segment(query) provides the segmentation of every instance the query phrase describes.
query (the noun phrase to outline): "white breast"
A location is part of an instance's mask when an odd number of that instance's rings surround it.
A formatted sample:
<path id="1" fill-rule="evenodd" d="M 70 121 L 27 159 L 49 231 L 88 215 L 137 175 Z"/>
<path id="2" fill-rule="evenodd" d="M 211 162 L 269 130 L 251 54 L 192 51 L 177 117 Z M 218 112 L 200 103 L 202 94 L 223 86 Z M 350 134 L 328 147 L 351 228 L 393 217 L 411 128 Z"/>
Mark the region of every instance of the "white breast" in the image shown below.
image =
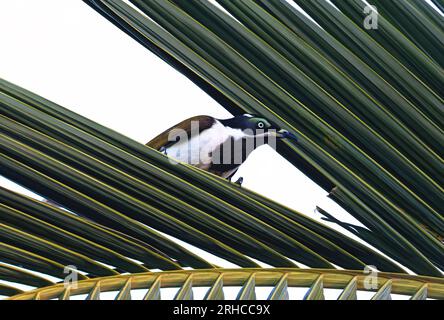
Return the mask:
<path id="1" fill-rule="evenodd" d="M 246 136 L 242 131 L 243 130 L 226 127 L 216 120 L 214 124 L 209 129 L 203 130 L 200 134 L 189 139 L 182 139 L 165 150 L 166 154 L 182 162 L 194 165 L 205 170 L 211 165 L 212 159 L 211 155 L 218 146 L 231 137 L 232 137 L 236 140 Z"/>

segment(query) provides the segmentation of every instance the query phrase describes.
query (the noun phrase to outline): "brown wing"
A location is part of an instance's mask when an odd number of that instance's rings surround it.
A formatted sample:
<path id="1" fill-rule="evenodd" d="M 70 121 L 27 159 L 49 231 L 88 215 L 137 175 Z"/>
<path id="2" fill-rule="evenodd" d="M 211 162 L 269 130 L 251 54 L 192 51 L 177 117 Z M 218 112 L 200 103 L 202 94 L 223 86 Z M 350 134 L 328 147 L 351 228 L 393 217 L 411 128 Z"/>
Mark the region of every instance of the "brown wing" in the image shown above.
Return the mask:
<path id="1" fill-rule="evenodd" d="M 199 121 L 199 133 L 204 130 L 210 128 L 214 124 L 215 120 L 213 117 L 202 115 L 198 116 L 192 117 L 181 122 L 168 129 L 151 140 L 146 145 L 157 150 L 159 150 L 163 147 L 172 142 L 168 140 L 170 131 L 174 129 L 182 129 L 186 131 L 189 138 L 191 134 L 191 125 L 192 121 Z"/>

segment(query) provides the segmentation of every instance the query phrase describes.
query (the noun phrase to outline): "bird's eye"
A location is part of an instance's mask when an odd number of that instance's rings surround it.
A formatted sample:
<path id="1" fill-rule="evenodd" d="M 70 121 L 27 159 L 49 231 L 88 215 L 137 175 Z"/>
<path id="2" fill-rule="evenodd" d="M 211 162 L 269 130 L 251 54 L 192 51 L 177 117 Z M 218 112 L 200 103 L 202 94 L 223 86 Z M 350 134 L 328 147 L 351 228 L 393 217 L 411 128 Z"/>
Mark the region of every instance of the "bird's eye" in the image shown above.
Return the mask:
<path id="1" fill-rule="evenodd" d="M 260 128 L 264 128 L 264 123 L 262 122 L 258 122 L 257 127 Z"/>

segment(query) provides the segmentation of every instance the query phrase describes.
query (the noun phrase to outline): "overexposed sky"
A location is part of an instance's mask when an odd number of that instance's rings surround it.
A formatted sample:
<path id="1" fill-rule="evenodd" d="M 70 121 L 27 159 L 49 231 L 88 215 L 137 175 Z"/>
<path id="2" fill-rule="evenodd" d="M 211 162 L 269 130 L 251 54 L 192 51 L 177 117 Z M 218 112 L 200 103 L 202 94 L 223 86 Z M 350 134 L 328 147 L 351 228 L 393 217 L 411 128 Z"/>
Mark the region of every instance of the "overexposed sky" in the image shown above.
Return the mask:
<path id="1" fill-rule="evenodd" d="M 80 0 L 0 0 L 0 31 L 1 35 L 0 66 L 0 77 L 25 88 L 140 142 L 145 143 L 162 131 L 188 117 L 204 114 L 220 118 L 228 118 L 232 116 L 190 81 L 129 37 Z M 257 149 L 235 175 L 244 177 L 243 187 L 256 191 L 320 221 L 320 215 L 314 211 L 316 206 L 320 206 L 342 220 L 353 223 L 360 224 L 327 197 L 327 193 L 319 187 L 273 150 L 266 146 Z M 0 184 L 21 192 L 27 191 L 0 177 Z M 232 266 L 202 252 L 210 260 L 222 266 Z"/>

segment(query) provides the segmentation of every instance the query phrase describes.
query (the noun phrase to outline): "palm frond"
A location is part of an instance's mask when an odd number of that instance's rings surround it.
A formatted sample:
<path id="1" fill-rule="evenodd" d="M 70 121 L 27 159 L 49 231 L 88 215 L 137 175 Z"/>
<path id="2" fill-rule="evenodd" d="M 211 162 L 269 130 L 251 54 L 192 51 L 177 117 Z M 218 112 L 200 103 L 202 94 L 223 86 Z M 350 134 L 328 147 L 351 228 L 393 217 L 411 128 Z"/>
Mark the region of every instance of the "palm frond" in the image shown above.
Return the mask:
<path id="1" fill-rule="evenodd" d="M 337 300 L 357 300 L 359 292 L 375 292 L 370 300 L 385 300 L 390 299 L 392 294 L 409 296 L 411 300 L 442 299 L 444 294 L 444 282 L 438 278 L 413 276 L 385 273 L 378 274 L 378 278 L 370 285 L 366 274 L 354 271 L 326 270 L 309 269 L 307 270 L 274 268 L 276 269 L 220 269 L 149 273 L 132 275 L 123 275 L 99 278 L 80 281 L 74 286 L 69 287 L 59 284 L 16 295 L 10 300 L 34 300 L 67 299 L 82 295 L 88 299 L 99 300 L 102 293 L 116 292 L 116 300 L 131 299 L 132 290 L 147 290 L 142 300 L 161 300 L 163 288 L 178 288 L 174 300 L 193 299 L 192 288 L 208 288 L 204 300 L 223 300 L 224 296 L 223 289 L 235 286 L 241 287 L 237 296 L 237 300 L 256 300 L 256 291 L 266 287 L 272 287 L 268 297 L 269 300 L 290 298 L 289 289 L 298 288 L 307 290 L 303 300 L 323 300 L 325 289 L 337 289 L 342 290 Z"/>
<path id="2" fill-rule="evenodd" d="M 18 250 L 27 250 L 51 260 L 59 268 L 58 277 L 67 261 L 60 253 L 54 254 L 55 247 L 60 246 L 79 257 L 78 269 L 90 276 L 100 276 L 102 272 L 141 272 L 149 268 L 168 270 L 187 266 L 201 268 L 212 265 L 156 231 L 161 231 L 243 267 L 258 267 L 250 257 L 273 266 L 295 267 L 293 260 L 314 267 L 361 269 L 367 264 L 375 263 L 385 270 L 399 272 L 404 271 L 384 256 L 301 214 L 245 189 L 187 165 L 174 163 L 161 154 L 27 91 L 2 80 L 0 84 L 0 102 L 2 106 L 0 118 L 1 164 L 0 173 L 71 211 L 71 213 L 1 188 L 0 197 L 1 222 L 7 235 L 1 240 Z M 14 241 L 8 236 L 18 229 L 23 238 L 33 242 Z M 90 259 L 107 264 L 98 269 L 86 264 Z M 30 270 L 45 271 L 37 266 L 27 264 Z"/>
<path id="3" fill-rule="evenodd" d="M 223 298 L 223 286 L 242 286 L 237 299 L 256 299 L 256 286 L 273 286 L 269 299 L 288 299 L 288 287 L 307 287 L 306 299 L 323 299 L 325 288 L 342 288 L 340 299 L 356 299 L 358 290 L 366 290 L 363 272 L 355 272 L 370 264 L 387 273 L 380 273 L 374 299 L 390 299 L 391 293 L 408 294 L 412 299 L 443 298 L 443 279 L 424 276 L 442 277 L 444 262 L 443 172 L 444 122 L 442 55 L 442 17 L 423 4 L 408 0 L 396 5 L 374 0 L 380 10 L 378 34 L 362 27 L 364 2 L 360 0 L 333 1 L 337 8 L 325 1 L 296 1 L 315 21 L 308 18 L 288 2 L 281 0 L 217 0 L 221 8 L 206 0 L 131 0 L 132 6 L 120 0 L 85 0 L 88 4 L 159 57 L 185 75 L 234 115 L 245 112 L 261 114 L 299 137 L 299 142 L 279 142 L 277 151 L 327 191 L 330 197 L 364 225 L 360 227 L 342 222 L 321 208 L 317 210 L 328 221 L 338 224 L 384 254 L 380 253 L 319 222 L 258 194 L 188 165 L 175 162 L 158 152 L 22 88 L 0 79 L 0 174 L 58 204 L 60 209 L 0 187 L 0 280 L 9 281 L 0 285 L 0 294 L 20 299 L 65 299 L 85 293 L 89 299 L 99 299 L 101 292 L 118 291 L 117 299 L 131 299 L 131 290 L 139 288 L 149 289 L 145 299 L 159 299 L 163 287 L 180 287 L 175 299 L 192 299 L 194 286 L 208 286 L 207 299 Z M 170 236 L 244 268 L 240 270 L 220 269 Z M 56 284 L 33 271 L 63 280 L 68 265 L 74 265 L 79 280 L 77 288 Z M 24 293 L 8 282 L 47 288 Z M 324 269 L 297 270 L 298 264 Z M 407 276 L 403 267 L 423 276 Z M 259 269 L 260 262 L 278 269 Z M 178 270 L 189 267 L 200 270 Z"/>
<path id="4" fill-rule="evenodd" d="M 243 111 L 262 114 L 301 137 L 296 146 L 288 144 L 279 150 L 287 159 L 299 166 L 329 191 L 336 190 L 345 196 L 341 197 L 343 204 L 355 209 L 350 212 L 366 226 L 380 245 L 385 244 L 383 251 L 397 252 L 400 262 L 416 272 L 422 273 L 421 269 L 436 275 L 441 274 L 435 266 L 442 269 L 443 244 L 422 226 L 441 234 L 444 229 L 441 207 L 443 199 L 441 172 L 444 168 L 441 156 L 443 140 L 441 121 L 443 113 L 442 99 L 410 70 L 343 14 L 326 2 L 304 2 L 300 4 L 324 29 L 289 8 L 285 1 L 218 1 L 236 20 L 207 1 L 131 1 L 140 11 L 120 1 L 86 1 L 110 20 L 189 77 L 210 94 L 218 89 L 217 100 L 223 95 L 232 102 L 223 105 L 234 113 L 233 102 Z M 429 63 L 436 82 L 442 81 L 442 72 L 430 58 L 422 62 Z M 365 48 L 373 50 L 371 59 Z M 353 41 L 345 37 L 354 34 Z"/>

